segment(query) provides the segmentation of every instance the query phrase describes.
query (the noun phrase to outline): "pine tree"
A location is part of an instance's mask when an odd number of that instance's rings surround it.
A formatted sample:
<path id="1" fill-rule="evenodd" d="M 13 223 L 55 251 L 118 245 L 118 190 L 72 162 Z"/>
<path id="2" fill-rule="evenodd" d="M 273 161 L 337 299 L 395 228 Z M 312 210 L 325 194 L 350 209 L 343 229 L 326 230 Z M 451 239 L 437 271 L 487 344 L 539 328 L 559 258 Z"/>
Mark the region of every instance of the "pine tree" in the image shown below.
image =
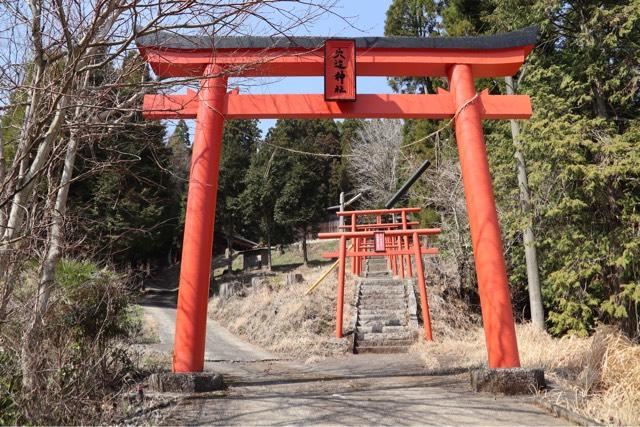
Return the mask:
<path id="1" fill-rule="evenodd" d="M 304 265 L 308 262 L 306 243 L 307 234 L 313 231 L 318 222 L 326 217 L 326 207 L 333 201 L 337 200 L 339 193 L 339 188 L 332 188 L 331 181 L 332 173 L 339 164 L 339 160 L 320 156 L 306 155 L 290 153 L 287 160 L 288 165 L 285 182 L 274 208 L 275 219 L 280 223 L 291 227 L 298 232 L 301 238 Z M 339 142 L 339 135 L 338 128 L 332 120 L 280 120 L 269 134 L 266 140 L 271 144 L 301 151 L 324 154 L 339 154 L 341 149 Z"/>
<path id="2" fill-rule="evenodd" d="M 252 222 L 247 222 L 243 214 L 243 208 L 241 200 L 241 196 L 246 187 L 245 178 L 258 143 L 260 138 L 260 131 L 257 125 L 257 120 L 226 121 L 223 135 L 221 160 L 219 173 L 215 223 L 216 227 L 215 235 L 225 239 L 228 250 L 228 272 L 232 271 L 232 237 L 237 233 L 244 235 L 252 231 Z"/>

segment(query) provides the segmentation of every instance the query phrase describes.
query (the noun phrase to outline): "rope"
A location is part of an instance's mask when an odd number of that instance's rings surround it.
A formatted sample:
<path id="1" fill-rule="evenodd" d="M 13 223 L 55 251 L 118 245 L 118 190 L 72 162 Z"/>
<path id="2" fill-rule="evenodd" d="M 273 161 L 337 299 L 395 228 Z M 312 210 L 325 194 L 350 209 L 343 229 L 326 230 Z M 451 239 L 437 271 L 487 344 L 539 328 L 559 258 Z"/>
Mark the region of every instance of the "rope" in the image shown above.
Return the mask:
<path id="1" fill-rule="evenodd" d="M 477 91 L 476 94 L 457 109 L 453 117 L 446 122 L 442 127 L 431 133 L 419 139 L 409 143 L 400 146 L 401 149 L 407 147 L 417 144 L 437 135 L 441 132 L 450 127 L 454 122 L 457 117 L 465 108 L 476 100 L 480 95 Z"/>
<path id="2" fill-rule="evenodd" d="M 355 155 L 351 154 L 339 155 L 341 154 L 318 153 L 303 151 L 271 144 L 265 141 L 264 144 L 268 145 L 275 148 L 294 153 L 304 155 L 320 157 L 338 158 L 347 157 L 358 157 Z"/>
<path id="3" fill-rule="evenodd" d="M 457 109 L 453 117 L 448 120 L 444 125 L 435 131 L 417 140 L 400 146 L 401 149 L 417 144 L 437 135 L 451 126 L 457 117 L 464 109 L 477 100 L 480 95 L 477 91 L 474 96 L 468 100 Z M 265 141 L 264 144 L 265 144 L 274 148 L 297 154 L 311 156 L 330 158 L 339 158 L 358 157 L 357 155 L 349 154 L 342 154 L 316 153 L 293 149 L 272 144 Z"/>

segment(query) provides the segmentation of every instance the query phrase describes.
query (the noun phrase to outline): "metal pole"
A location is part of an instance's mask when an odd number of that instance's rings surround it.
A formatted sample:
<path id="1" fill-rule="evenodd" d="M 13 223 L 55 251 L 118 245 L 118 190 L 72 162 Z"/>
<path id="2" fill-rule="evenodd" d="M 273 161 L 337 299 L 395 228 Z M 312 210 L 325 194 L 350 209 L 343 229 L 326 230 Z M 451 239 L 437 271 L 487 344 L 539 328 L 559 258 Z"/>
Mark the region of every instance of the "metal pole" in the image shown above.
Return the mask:
<path id="1" fill-rule="evenodd" d="M 430 164 L 430 160 L 425 160 L 422 164 L 406 182 L 402 186 L 389 200 L 385 205 L 385 209 L 391 209 L 396 203 L 409 189 L 415 182 L 424 172 Z"/>

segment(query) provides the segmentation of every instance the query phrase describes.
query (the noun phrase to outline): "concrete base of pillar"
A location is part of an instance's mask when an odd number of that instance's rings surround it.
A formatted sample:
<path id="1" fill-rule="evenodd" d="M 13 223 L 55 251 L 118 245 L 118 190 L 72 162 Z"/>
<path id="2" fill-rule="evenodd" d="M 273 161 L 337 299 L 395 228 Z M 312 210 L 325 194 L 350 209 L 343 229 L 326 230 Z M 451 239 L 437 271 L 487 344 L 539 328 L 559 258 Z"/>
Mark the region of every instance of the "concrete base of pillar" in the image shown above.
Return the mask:
<path id="1" fill-rule="evenodd" d="M 225 387 L 222 375 L 208 372 L 202 372 L 200 373 L 158 373 L 152 374 L 149 378 L 149 390 L 157 392 L 194 393 L 221 390 Z"/>
<path id="2" fill-rule="evenodd" d="M 509 395 L 522 394 L 532 394 L 546 386 L 543 369 L 537 368 L 532 369 L 528 368 L 498 368 L 494 369 L 486 368 L 478 368 L 470 372 L 471 385 L 474 391 L 479 392 L 501 393 Z"/>

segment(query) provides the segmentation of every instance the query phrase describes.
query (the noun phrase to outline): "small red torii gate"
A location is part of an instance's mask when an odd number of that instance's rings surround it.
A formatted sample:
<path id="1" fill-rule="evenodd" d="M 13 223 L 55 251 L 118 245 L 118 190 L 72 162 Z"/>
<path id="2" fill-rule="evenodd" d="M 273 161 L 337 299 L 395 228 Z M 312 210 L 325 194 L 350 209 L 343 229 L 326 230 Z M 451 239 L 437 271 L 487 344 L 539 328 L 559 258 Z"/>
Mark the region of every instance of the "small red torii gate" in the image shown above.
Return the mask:
<path id="1" fill-rule="evenodd" d="M 441 230 L 437 228 L 433 229 L 412 229 L 413 225 L 418 225 L 418 221 L 408 221 L 407 214 L 419 212 L 421 208 L 415 207 L 375 210 L 348 211 L 338 212 L 337 216 L 350 217 L 351 221 L 350 225 L 342 226 L 340 232 L 318 233 L 318 239 L 339 239 L 337 252 L 328 252 L 321 255 L 326 258 L 338 258 L 338 283 L 336 313 L 336 338 L 343 338 L 343 311 L 346 258 L 351 258 L 352 272 L 357 275 L 361 274 L 364 259 L 372 257 L 383 257 L 387 258 L 392 275 L 396 277 L 405 278 L 405 267 L 408 278 L 413 277 L 412 266 L 412 257 L 416 267 L 416 278 L 420 295 L 420 304 L 426 341 L 432 341 L 432 332 L 426 288 L 423 260 L 423 255 L 435 255 L 439 252 L 437 248 L 422 246 L 420 238 L 439 234 Z M 392 215 L 392 222 L 383 222 L 383 216 Z M 376 222 L 366 222 L 358 220 L 375 217 Z M 347 250 L 347 239 L 352 240 L 352 245 Z M 400 222 L 395 222 L 395 215 L 400 215 Z"/>
<path id="2" fill-rule="evenodd" d="M 360 94 L 354 102 L 327 101 L 323 94 L 242 95 L 235 91 L 227 92 L 227 77 L 232 76 L 323 76 L 325 71 L 324 37 L 227 37 L 183 36 L 163 31 L 137 38 L 136 43 L 140 52 L 159 78 L 180 77 L 201 77 L 199 92 L 188 91 L 186 95 L 145 95 L 143 113 L 146 119 L 195 118 L 197 124 L 192 156 L 179 288 L 173 363 L 174 372 L 195 372 L 203 370 L 208 293 L 210 278 L 214 222 L 223 126 L 225 119 L 305 118 L 411 118 L 438 119 L 453 118 L 465 192 L 490 367 L 519 367 L 519 361 L 513 316 L 499 226 L 482 128 L 482 119 L 527 119 L 532 113 L 529 97 L 522 95 L 492 95 L 485 91 L 477 94 L 473 78 L 502 77 L 515 75 L 532 49 L 537 37 L 535 28 L 492 36 L 449 38 L 368 37 L 354 39 L 358 76 L 417 77 L 447 77 L 450 90 L 439 89 L 438 94 Z"/>

